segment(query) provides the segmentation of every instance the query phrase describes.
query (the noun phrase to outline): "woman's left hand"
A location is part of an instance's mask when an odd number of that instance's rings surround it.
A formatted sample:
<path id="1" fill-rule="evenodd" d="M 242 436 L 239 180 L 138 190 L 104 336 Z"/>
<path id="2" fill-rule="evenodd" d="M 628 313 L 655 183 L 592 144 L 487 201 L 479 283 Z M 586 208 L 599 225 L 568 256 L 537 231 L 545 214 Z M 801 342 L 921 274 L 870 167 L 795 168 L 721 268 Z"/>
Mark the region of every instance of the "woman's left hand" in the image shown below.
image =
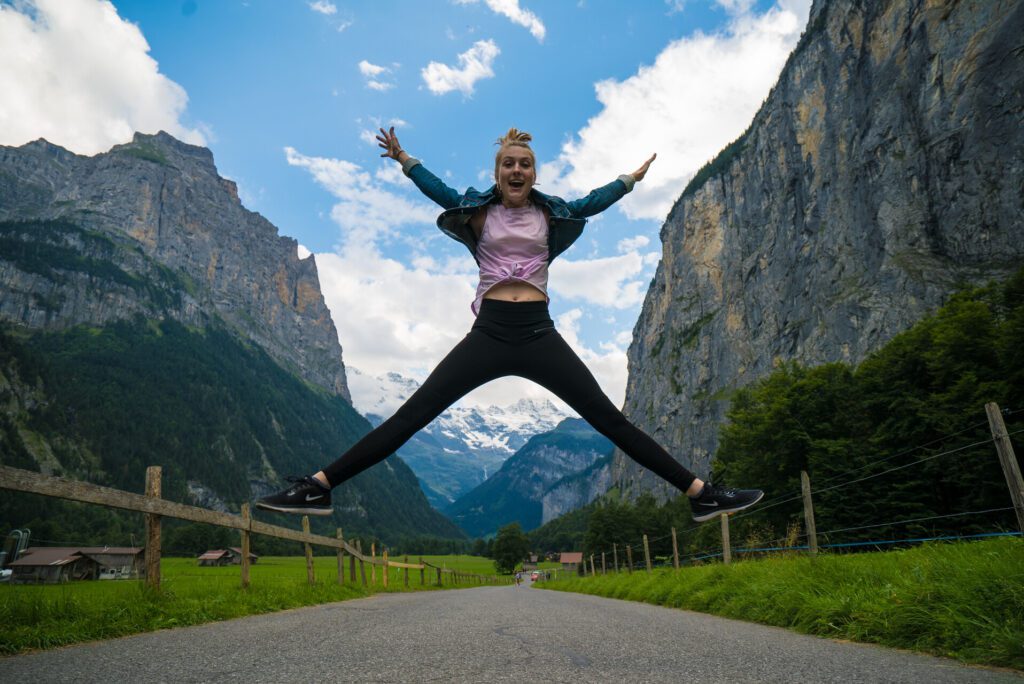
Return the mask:
<path id="1" fill-rule="evenodd" d="M 656 152 L 637 170 L 632 173 L 633 178 L 638 182 L 642 180 L 646 174 L 651 164 L 656 158 Z"/>

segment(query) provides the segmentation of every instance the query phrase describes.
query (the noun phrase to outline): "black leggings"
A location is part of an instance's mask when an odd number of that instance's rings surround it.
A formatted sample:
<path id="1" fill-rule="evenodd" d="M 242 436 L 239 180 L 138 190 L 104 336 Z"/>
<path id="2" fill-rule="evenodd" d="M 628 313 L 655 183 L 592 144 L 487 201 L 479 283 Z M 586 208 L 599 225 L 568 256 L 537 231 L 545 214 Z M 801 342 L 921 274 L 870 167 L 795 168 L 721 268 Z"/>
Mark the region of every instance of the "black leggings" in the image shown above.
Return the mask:
<path id="1" fill-rule="evenodd" d="M 465 394 L 491 380 L 510 375 L 526 378 L 548 389 L 574 409 L 585 420 L 635 461 L 685 492 L 696 478 L 651 438 L 629 422 L 604 394 L 593 376 L 556 330 L 545 302 L 512 302 L 484 299 L 478 316 L 471 330 L 437 366 L 421 386 L 391 417 L 369 433 L 323 471 L 332 487 L 336 486 L 384 459 Z"/>

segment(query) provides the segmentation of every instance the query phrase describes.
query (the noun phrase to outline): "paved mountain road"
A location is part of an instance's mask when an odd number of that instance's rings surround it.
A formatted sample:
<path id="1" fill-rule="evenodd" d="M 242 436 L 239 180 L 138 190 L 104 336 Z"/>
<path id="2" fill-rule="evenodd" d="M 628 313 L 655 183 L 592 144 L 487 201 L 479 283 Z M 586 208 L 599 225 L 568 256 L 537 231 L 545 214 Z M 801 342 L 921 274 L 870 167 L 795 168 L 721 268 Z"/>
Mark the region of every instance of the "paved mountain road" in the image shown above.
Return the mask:
<path id="1" fill-rule="evenodd" d="M 142 635 L 0 659 L 0 681 L 7 682 L 272 682 L 463 682 L 506 681 L 529 682 L 908 682 L 1024 682 L 1024 677 L 1011 672 L 968 667 L 951 661 L 866 645 L 843 643 L 701 614 L 603 598 L 511 586 L 406 594 L 392 594 Z"/>

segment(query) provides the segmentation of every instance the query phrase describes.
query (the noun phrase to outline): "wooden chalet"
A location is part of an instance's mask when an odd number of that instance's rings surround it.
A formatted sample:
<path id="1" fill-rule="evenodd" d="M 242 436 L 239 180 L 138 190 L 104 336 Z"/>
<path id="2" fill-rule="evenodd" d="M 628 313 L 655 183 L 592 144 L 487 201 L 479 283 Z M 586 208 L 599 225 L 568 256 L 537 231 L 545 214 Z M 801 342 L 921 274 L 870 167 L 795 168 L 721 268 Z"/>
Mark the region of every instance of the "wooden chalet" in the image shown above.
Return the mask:
<path id="1" fill-rule="evenodd" d="M 198 564 L 201 566 L 217 566 L 233 564 L 241 565 L 242 551 L 240 547 L 230 547 L 226 549 L 209 550 L 198 557 Z M 249 561 L 252 565 L 258 561 L 258 555 L 250 552 L 249 555 Z"/>
<path id="2" fill-rule="evenodd" d="M 11 581 L 15 583 L 56 583 L 74 580 L 135 578 L 144 577 L 144 549 L 140 547 L 30 547 L 16 560 L 7 565 L 12 571 Z"/>

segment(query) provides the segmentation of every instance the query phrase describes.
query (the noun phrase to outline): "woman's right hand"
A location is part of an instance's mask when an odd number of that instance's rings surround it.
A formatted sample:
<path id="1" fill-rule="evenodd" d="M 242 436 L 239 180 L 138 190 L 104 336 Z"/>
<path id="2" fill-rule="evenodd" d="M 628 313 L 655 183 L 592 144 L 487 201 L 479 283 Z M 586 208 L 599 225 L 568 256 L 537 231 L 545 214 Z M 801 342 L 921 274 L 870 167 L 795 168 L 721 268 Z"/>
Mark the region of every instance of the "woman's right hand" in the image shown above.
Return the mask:
<path id="1" fill-rule="evenodd" d="M 380 128 L 380 134 L 375 137 L 378 141 L 378 146 L 386 150 L 380 157 L 388 157 L 400 162 L 399 157 L 403 151 L 392 126 L 387 132 L 384 128 Z"/>

